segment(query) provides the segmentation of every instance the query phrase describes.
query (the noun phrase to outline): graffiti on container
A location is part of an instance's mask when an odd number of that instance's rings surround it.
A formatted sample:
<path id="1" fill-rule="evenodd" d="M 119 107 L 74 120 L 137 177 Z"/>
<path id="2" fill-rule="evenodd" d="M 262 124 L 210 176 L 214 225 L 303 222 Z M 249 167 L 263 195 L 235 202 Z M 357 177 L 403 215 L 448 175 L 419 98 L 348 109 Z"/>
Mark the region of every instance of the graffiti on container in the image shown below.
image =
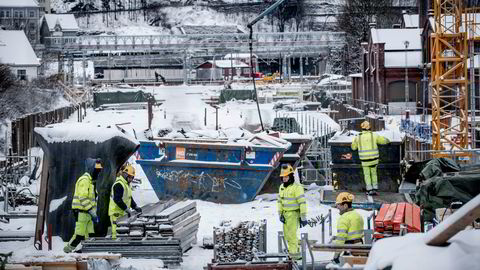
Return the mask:
<path id="1" fill-rule="evenodd" d="M 207 173 L 203 172 L 199 173 L 193 173 L 190 171 L 186 171 L 182 170 L 176 171 L 156 170 L 156 176 L 162 178 L 166 181 L 177 183 L 181 189 L 187 189 L 189 185 L 194 186 L 201 190 L 206 190 L 212 192 L 224 192 L 227 188 L 231 188 L 241 190 L 241 185 L 234 180 L 227 177 L 211 175 Z"/>

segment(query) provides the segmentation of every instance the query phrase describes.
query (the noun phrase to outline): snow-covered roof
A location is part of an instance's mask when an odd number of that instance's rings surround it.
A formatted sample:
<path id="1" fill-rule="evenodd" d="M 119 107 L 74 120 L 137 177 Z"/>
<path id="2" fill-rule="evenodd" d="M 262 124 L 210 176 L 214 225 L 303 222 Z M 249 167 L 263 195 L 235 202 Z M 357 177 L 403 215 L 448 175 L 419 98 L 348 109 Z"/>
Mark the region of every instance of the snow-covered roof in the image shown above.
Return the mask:
<path id="1" fill-rule="evenodd" d="M 219 68 L 232 68 L 230 67 L 237 68 L 247 68 L 250 66 L 242 62 L 237 61 L 225 60 L 218 60 L 212 61 L 214 60 L 209 60 L 208 63 L 215 64 L 216 67 Z"/>
<path id="2" fill-rule="evenodd" d="M 320 86 L 323 85 L 349 85 L 352 83 L 346 79 L 348 78 L 342 75 L 332 74 L 325 73 L 327 74 L 323 74 L 320 80 L 320 81 L 316 84 Z"/>
<path id="3" fill-rule="evenodd" d="M 372 42 L 375 44 L 378 43 L 385 43 L 385 51 L 394 50 L 405 50 L 404 42 L 407 41 L 409 42 L 408 50 L 421 50 L 421 33 L 422 29 L 418 28 L 400 29 L 397 28 L 393 29 L 380 29 L 372 28 L 371 31 Z"/>
<path id="4" fill-rule="evenodd" d="M 126 138 L 136 143 L 138 143 L 135 138 L 133 138 L 119 131 L 116 127 L 106 126 L 102 126 L 97 124 L 87 123 L 77 123 L 65 123 L 51 124 L 41 128 L 37 127 L 34 130 L 44 138 L 48 143 L 59 143 L 75 141 L 91 141 L 95 143 L 100 143 L 108 140 L 116 136 Z"/>
<path id="5" fill-rule="evenodd" d="M 235 25 L 184 25 L 180 27 L 179 28 L 180 32 L 184 34 L 219 34 L 238 33 L 242 33 L 244 32 Z"/>
<path id="6" fill-rule="evenodd" d="M 405 27 L 406 28 L 418 28 L 419 26 L 419 15 L 417 14 L 403 14 L 403 19 Z"/>
<path id="7" fill-rule="evenodd" d="M 46 21 L 48 27 L 50 31 L 54 31 L 55 26 L 58 22 L 63 31 L 78 31 L 79 29 L 77 22 L 73 14 L 45 14 L 44 17 Z"/>
<path id="8" fill-rule="evenodd" d="M 250 54 L 248 53 L 236 53 L 232 54 L 228 54 L 224 56 L 224 59 L 241 59 L 248 58 L 248 59 L 250 58 Z M 257 58 L 257 55 L 255 54 L 253 54 L 253 58 Z"/>
<path id="9" fill-rule="evenodd" d="M 0 63 L 16 66 L 39 66 L 40 64 L 35 53 L 24 32 L 19 30 L 15 31 L 0 30 Z"/>
<path id="10" fill-rule="evenodd" d="M 38 7 L 38 5 L 37 1 L 33 0 L 1 0 L 0 3 L 0 7 Z"/>
<path id="11" fill-rule="evenodd" d="M 407 61 L 405 61 L 405 52 L 385 52 L 385 67 L 405 67 L 406 65 L 409 67 L 417 67 L 421 64 L 422 60 L 422 52 L 420 51 L 407 51 Z"/>

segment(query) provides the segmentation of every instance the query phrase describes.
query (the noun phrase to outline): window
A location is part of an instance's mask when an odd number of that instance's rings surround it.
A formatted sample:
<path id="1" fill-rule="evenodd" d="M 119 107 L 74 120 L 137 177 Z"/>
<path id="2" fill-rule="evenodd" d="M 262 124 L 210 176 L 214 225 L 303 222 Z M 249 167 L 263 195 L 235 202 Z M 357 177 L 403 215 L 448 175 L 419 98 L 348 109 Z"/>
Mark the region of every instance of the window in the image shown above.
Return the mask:
<path id="1" fill-rule="evenodd" d="M 26 74 L 26 70 L 19 70 L 21 69 L 17 70 L 17 78 L 20 80 L 26 80 L 27 78 Z"/>
<path id="2" fill-rule="evenodd" d="M 33 18 L 34 16 L 35 18 L 35 12 L 34 11 L 30 11 L 29 13 L 29 17 Z"/>
<path id="3" fill-rule="evenodd" d="M 0 11 L 0 17 L 3 18 L 4 16 L 4 11 L 2 11 L 4 10 Z"/>
<path id="4" fill-rule="evenodd" d="M 9 18 L 10 16 L 10 11 L 5 11 L 5 17 Z"/>
<path id="5" fill-rule="evenodd" d="M 19 13 L 20 12 L 16 11 L 14 13 L 14 18 L 18 18 L 19 17 Z"/>
<path id="6" fill-rule="evenodd" d="M 20 11 L 19 13 L 19 17 L 22 18 L 24 17 L 24 15 L 23 11 Z"/>
<path id="7" fill-rule="evenodd" d="M 388 102 L 405 102 L 405 81 L 402 80 L 400 81 L 391 82 L 388 86 L 388 91 L 387 96 Z M 415 82 L 409 81 L 409 102 L 415 102 L 417 99 L 416 92 L 416 88 L 417 86 Z"/>

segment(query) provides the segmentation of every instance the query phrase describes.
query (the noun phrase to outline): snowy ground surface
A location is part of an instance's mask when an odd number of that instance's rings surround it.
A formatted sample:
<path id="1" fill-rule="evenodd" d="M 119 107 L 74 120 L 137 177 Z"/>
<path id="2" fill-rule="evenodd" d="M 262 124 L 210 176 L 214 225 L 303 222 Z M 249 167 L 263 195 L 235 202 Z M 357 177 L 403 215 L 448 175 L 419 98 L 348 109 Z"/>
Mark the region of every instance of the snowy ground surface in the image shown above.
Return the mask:
<path id="1" fill-rule="evenodd" d="M 399 266 L 392 269 L 477 269 L 479 263 L 479 231 L 471 231 L 458 234 L 448 248 L 433 248 L 424 245 L 422 240 L 423 234 L 412 234 L 402 238 L 398 237 L 380 241 L 375 247 L 377 256 L 369 259 L 368 269 L 377 269 L 400 260 Z M 201 216 L 200 224 L 197 236 L 198 242 L 192 249 L 185 253 L 181 269 L 200 269 L 213 259 L 213 251 L 201 247 L 203 238 L 212 236 L 214 226 L 219 226 L 221 221 L 230 220 L 234 223 L 242 221 L 254 221 L 267 220 L 267 252 L 277 252 L 277 232 L 282 230 L 282 225 L 277 216 L 275 194 L 268 194 L 257 197 L 254 201 L 242 204 L 231 205 L 219 204 L 197 200 L 197 209 Z M 153 132 L 166 128 L 176 129 L 189 127 L 200 130 L 215 127 L 215 109 L 205 104 L 202 99 L 219 90 L 218 86 L 164 86 L 153 88 L 143 88 L 142 90 L 153 93 L 157 99 L 165 99 L 164 104 L 154 110 Z M 121 126 L 133 136 L 134 130 L 139 140 L 143 139 L 143 132 L 147 127 L 147 110 L 132 110 L 98 111 L 88 110 L 85 123 L 109 125 L 129 123 Z M 60 238 L 54 238 L 53 251 L 37 251 L 33 246 L 33 240 L 26 242 L 12 242 L 0 243 L 0 253 L 14 252 L 12 261 L 29 261 L 41 260 L 45 261 L 73 259 L 73 255 L 65 255 L 62 250 L 64 244 Z M 219 106 L 219 124 L 222 128 L 258 125 L 258 116 L 255 103 L 235 101 Z M 137 176 L 142 182 L 134 192 L 134 199 L 141 205 L 159 201 L 140 166 L 136 165 Z M 330 207 L 319 203 L 319 187 L 313 187 L 306 192 L 309 219 L 327 214 Z M 140 260 L 122 259 L 116 264 L 127 268 L 131 265 L 135 269 L 158 269 L 162 267 L 162 262 L 157 260 Z M 9 224 L 0 222 L 0 230 L 5 231 L 34 231 L 34 220 L 13 219 Z M 272 104 L 261 104 L 262 117 L 266 123 L 270 123 L 276 115 Z M 308 233 L 310 239 L 321 240 L 321 226 L 303 228 L 298 231 Z M 315 252 L 315 261 L 329 261 L 334 254 L 327 252 Z M 333 225 L 333 235 L 336 234 L 336 221 L 339 215 L 338 210 L 332 209 Z M 29 186 L 33 193 L 38 194 L 39 183 L 34 183 Z M 19 207 L 15 211 L 36 211 L 36 207 Z M 398 119 L 392 118 L 387 121 L 387 126 L 395 127 Z M 395 256 L 388 257 L 383 250 L 391 250 Z M 436 261 L 435 268 L 427 266 L 428 261 Z M 362 210 L 358 211 L 366 218 L 370 213 Z M 207 111 L 207 126 L 204 125 L 205 107 Z M 76 122 L 76 115 L 66 122 Z M 41 155 L 41 150 L 34 149 L 34 153 Z M 420 268 L 413 264 L 420 259 Z M 400 136 L 398 129 L 390 131 Z M 325 238 L 327 243 L 331 237 L 327 234 Z M 330 124 L 331 120 L 325 119 L 325 123 Z M 134 156 L 129 160 L 135 164 Z M 396 250 L 403 250 L 400 254 Z M 332 129 L 336 128 L 332 123 Z"/>
<path id="2" fill-rule="evenodd" d="M 282 230 L 282 224 L 278 219 L 275 200 L 264 199 L 269 197 L 276 198 L 275 193 L 270 196 L 263 196 L 254 201 L 236 205 L 225 205 L 201 201 L 197 201 L 197 209 L 201 216 L 200 226 L 197 237 L 199 243 L 190 250 L 185 255 L 181 269 L 198 269 L 211 261 L 213 257 L 213 251 L 201 247 L 203 237 L 213 235 L 213 227 L 218 226 L 222 220 L 230 220 L 234 223 L 247 220 L 256 221 L 266 219 L 268 236 L 267 248 L 269 252 L 277 252 L 277 232 Z M 221 88 L 220 86 L 163 86 L 159 87 L 136 88 L 130 89 L 120 88 L 108 89 L 108 91 L 132 91 L 141 90 L 155 94 L 156 100 L 166 100 L 163 104 L 155 109 L 152 129 L 154 133 L 161 129 L 168 128 L 174 130 L 181 128 L 189 128 L 197 130 L 215 129 L 215 109 L 203 102 L 201 98 L 207 98 Z M 116 110 L 96 111 L 89 109 L 84 120 L 85 124 L 113 125 L 123 123 L 128 123 L 120 126 L 133 136 L 134 130 L 139 140 L 144 139 L 144 132 L 147 128 L 147 110 Z M 250 101 L 232 101 L 220 106 L 219 111 L 219 126 L 224 129 L 246 126 L 258 126 L 259 122 L 255 103 Z M 0 243 L 0 253 L 14 251 L 14 260 L 20 261 L 28 259 L 35 260 L 51 260 L 56 257 L 65 256 L 61 239 L 57 238 L 54 242 L 52 251 L 36 251 L 33 245 L 33 240 L 26 242 L 14 242 Z M 134 197 L 139 205 L 157 202 L 157 198 L 140 166 L 136 164 L 137 178 L 142 180 L 140 187 L 134 191 Z M 307 191 L 308 207 L 308 217 L 312 218 L 327 214 L 330 207 L 319 204 L 319 194 L 318 189 Z M 35 231 L 34 220 L 13 220 L 8 224 L 0 223 L 0 229 L 5 230 Z M 275 116 L 272 103 L 260 105 L 263 120 L 267 126 L 271 125 Z M 319 226 L 304 228 L 299 231 L 309 233 L 309 239 L 321 239 L 321 230 Z M 334 130 L 339 126 L 324 114 L 316 113 Z M 333 253 L 317 253 L 315 260 L 330 260 Z M 335 221 L 339 212 L 333 208 L 333 230 L 335 235 Z M 38 183 L 34 183 L 30 188 L 37 194 L 39 187 Z M 76 123 L 76 115 L 65 122 Z M 204 125 L 205 107 L 207 111 L 207 126 Z M 134 264 L 136 260 L 123 260 L 123 265 L 130 262 Z M 28 207 L 27 210 L 36 211 L 36 207 Z M 129 160 L 135 164 L 134 156 Z M 369 212 L 362 212 L 366 217 Z M 35 149 L 40 154 L 41 150 Z M 330 236 L 326 235 L 327 241 Z M 22 211 L 26 209 L 16 209 Z"/>

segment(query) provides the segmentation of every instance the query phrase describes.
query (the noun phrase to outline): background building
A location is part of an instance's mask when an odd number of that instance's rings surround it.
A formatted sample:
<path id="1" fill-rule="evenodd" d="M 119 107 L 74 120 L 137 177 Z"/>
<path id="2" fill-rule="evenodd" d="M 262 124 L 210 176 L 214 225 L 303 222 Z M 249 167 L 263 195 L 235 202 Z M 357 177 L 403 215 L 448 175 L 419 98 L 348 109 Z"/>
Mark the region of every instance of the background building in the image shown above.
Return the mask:
<path id="1" fill-rule="evenodd" d="M 40 64 L 35 53 L 24 32 L 20 30 L 0 30 L 0 62 L 9 66 L 16 77 L 21 80 L 31 80 L 37 78 L 39 68 Z"/>

